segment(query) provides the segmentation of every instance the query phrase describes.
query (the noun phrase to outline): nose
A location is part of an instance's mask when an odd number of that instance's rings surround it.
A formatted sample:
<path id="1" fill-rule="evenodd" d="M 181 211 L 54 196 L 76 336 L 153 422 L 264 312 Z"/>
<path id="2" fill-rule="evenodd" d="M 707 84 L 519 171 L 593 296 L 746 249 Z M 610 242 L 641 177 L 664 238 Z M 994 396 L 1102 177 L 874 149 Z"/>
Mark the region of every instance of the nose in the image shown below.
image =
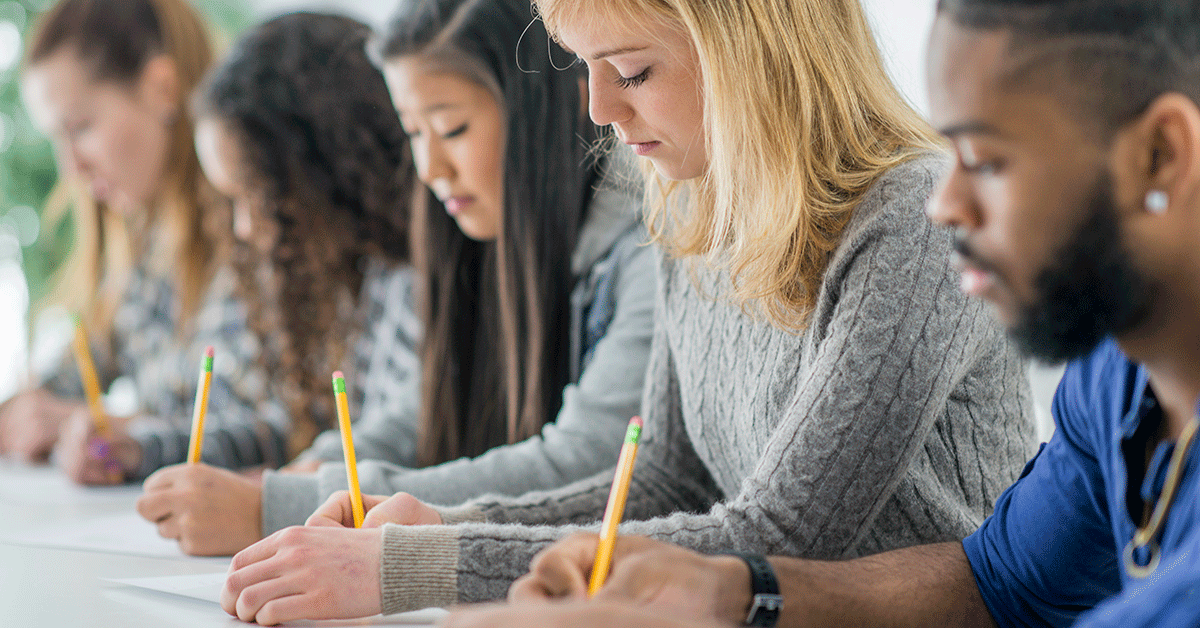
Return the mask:
<path id="1" fill-rule="evenodd" d="M 588 87 L 588 94 L 589 114 L 593 122 L 599 126 L 603 126 L 628 121 L 633 115 L 633 109 L 629 105 L 620 91 L 621 88 L 609 81 L 598 78 L 596 74 L 589 70 Z"/>
<path id="2" fill-rule="evenodd" d="M 233 202 L 233 230 L 235 237 L 242 241 L 249 241 L 253 235 L 253 216 L 252 211 L 245 200 L 238 199 Z"/>
<path id="3" fill-rule="evenodd" d="M 77 176 L 86 174 L 86 161 L 73 141 L 63 140 L 54 143 L 57 166 L 60 172 L 60 176 Z"/>
<path id="4" fill-rule="evenodd" d="M 955 228 L 977 229 L 981 226 L 982 218 L 975 196 L 960 166 L 956 165 L 944 177 L 928 201 L 926 212 L 929 218 L 936 223 Z"/>
<path id="5" fill-rule="evenodd" d="M 419 135 L 413 136 L 411 140 L 411 147 L 418 176 L 423 183 L 431 187 L 436 180 L 452 178 L 454 170 L 439 140 L 430 132 L 424 132 Z"/>

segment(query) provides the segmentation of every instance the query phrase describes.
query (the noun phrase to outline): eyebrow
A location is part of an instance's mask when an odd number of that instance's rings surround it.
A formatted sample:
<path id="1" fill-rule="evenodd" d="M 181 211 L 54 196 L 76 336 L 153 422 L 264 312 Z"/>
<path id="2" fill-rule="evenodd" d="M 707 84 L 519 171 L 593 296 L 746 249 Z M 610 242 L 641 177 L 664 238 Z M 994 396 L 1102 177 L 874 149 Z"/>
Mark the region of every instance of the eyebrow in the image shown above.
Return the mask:
<path id="1" fill-rule="evenodd" d="M 463 105 L 459 104 L 445 103 L 437 103 L 429 106 L 423 109 L 421 113 L 428 114 L 443 111 L 463 108 Z"/>
<path id="2" fill-rule="evenodd" d="M 993 125 L 983 122 L 973 121 L 953 125 L 939 129 L 938 132 L 945 137 L 953 139 L 958 136 L 965 135 L 989 135 L 1001 137 L 1005 135 L 1001 130 Z"/>
<path id="3" fill-rule="evenodd" d="M 591 56 L 592 61 L 598 61 L 613 56 L 645 50 L 649 46 L 628 46 L 609 50 L 598 53 Z"/>

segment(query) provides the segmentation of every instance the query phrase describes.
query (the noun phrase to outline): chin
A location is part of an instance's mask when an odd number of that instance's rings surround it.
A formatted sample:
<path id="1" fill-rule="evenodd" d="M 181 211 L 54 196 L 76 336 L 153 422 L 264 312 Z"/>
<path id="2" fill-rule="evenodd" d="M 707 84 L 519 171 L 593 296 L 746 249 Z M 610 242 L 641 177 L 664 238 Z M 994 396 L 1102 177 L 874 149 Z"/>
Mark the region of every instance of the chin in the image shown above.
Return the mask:
<path id="1" fill-rule="evenodd" d="M 651 163 L 660 177 L 668 180 L 682 182 L 700 177 L 703 173 L 703 169 L 692 168 L 685 164 L 674 163 L 648 157 Z"/>
<path id="2" fill-rule="evenodd" d="M 495 240 L 499 236 L 495 229 L 482 228 L 482 226 L 469 219 L 458 218 L 457 223 L 464 235 L 473 240 L 484 242 Z"/>

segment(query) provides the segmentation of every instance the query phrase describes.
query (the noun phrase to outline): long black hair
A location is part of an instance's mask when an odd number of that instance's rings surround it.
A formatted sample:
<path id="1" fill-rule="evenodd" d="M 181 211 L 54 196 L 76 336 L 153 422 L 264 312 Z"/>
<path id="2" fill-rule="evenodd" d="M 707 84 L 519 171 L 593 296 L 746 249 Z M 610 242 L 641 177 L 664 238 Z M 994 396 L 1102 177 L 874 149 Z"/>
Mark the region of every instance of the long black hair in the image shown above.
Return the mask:
<path id="1" fill-rule="evenodd" d="M 328 375 L 346 360 L 349 338 L 359 331 L 354 309 L 360 295 L 366 258 L 371 255 L 398 263 L 408 261 L 408 210 L 411 199 L 412 167 L 408 144 L 382 75 L 367 53 L 370 28 L 346 16 L 293 12 L 249 30 L 204 84 L 194 102 L 196 116 L 219 123 L 240 147 L 243 183 L 262 197 L 254 207 L 255 242 L 232 242 L 242 291 L 249 308 L 251 325 L 264 342 L 263 362 L 280 384 L 279 394 L 292 412 L 294 437 L 290 449 L 295 454 L 332 420 Z"/>
<path id="2" fill-rule="evenodd" d="M 382 45 L 383 60 L 415 56 L 431 67 L 453 72 L 492 91 L 506 120 L 502 223 L 497 242 L 476 242 L 465 236 L 432 193 L 419 194 L 414 210 L 414 259 L 423 278 L 420 302 L 425 329 L 422 353 L 421 433 L 418 452 L 421 464 L 434 464 L 533 436 L 558 413 L 563 388 L 569 381 L 570 294 L 573 283 L 570 262 L 596 170 L 586 164 L 597 130 L 586 118 L 578 68 L 562 69 L 572 57 L 552 42 L 539 21 L 534 21 L 529 0 L 415 0 L 403 4 Z"/>

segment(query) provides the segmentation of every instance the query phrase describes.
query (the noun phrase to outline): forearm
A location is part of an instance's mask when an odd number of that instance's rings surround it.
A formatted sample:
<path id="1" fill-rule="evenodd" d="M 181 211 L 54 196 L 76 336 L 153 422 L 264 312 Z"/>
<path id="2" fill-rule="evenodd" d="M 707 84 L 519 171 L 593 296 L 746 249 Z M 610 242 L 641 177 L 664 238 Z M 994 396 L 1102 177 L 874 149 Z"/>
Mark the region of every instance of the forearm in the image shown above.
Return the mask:
<path id="1" fill-rule="evenodd" d="M 937 625 L 947 628 L 994 628 L 996 624 L 989 613 L 977 588 L 969 563 L 960 543 L 946 543 L 908 548 L 850 561 L 828 562 L 776 557 L 769 559 L 779 581 L 784 603 L 778 626 L 782 628 L 843 625 L 867 628 L 899 628 Z M 749 577 L 746 571 L 741 582 L 731 581 L 729 585 L 745 592 L 742 605 L 736 608 L 748 610 L 750 603 Z M 734 617 L 735 612 L 723 618 L 741 623 L 746 616 Z"/>

